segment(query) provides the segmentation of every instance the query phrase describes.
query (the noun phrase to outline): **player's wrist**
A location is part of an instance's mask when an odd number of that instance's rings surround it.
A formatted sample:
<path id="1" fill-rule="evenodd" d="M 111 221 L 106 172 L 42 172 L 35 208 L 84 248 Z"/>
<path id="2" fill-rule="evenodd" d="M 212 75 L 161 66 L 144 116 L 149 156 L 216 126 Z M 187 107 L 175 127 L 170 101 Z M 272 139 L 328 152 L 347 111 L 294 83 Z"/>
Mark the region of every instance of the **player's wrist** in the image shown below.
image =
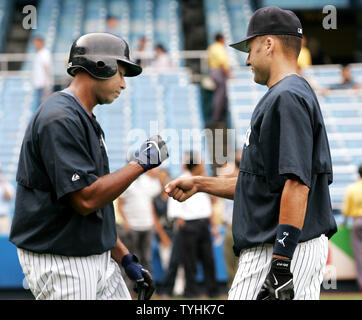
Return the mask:
<path id="1" fill-rule="evenodd" d="M 130 161 L 128 165 L 138 171 L 139 171 L 140 174 L 144 172 L 144 168 L 142 167 L 140 163 L 137 162 L 132 160 L 133 161 Z"/>
<path id="2" fill-rule="evenodd" d="M 287 257 L 274 254 L 273 253 L 272 258 L 279 259 L 283 259 L 290 260 L 292 259 Z"/>
<path id="3" fill-rule="evenodd" d="M 273 251 L 273 256 L 277 256 L 279 257 L 292 259 L 295 249 L 298 244 L 301 233 L 300 229 L 294 226 L 286 224 L 279 224 L 277 228 L 277 233 Z"/>
<path id="4" fill-rule="evenodd" d="M 203 176 L 194 176 L 192 177 L 191 177 L 193 184 L 194 188 L 195 186 L 196 192 L 202 192 L 202 189 L 204 185 L 202 180 L 203 178 Z"/>

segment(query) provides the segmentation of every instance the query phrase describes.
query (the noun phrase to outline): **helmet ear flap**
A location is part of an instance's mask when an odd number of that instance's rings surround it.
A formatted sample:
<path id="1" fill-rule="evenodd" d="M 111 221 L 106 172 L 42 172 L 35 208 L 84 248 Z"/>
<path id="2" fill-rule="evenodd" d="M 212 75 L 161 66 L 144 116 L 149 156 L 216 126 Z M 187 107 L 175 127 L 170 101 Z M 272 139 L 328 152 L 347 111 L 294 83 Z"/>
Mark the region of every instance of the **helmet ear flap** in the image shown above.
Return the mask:
<path id="1" fill-rule="evenodd" d="M 97 58 L 94 64 L 94 70 L 90 70 L 93 71 L 93 76 L 100 79 L 107 79 L 113 77 L 118 71 L 118 67 L 117 60 L 113 58 L 102 58 L 100 56 L 98 60 Z"/>
<path id="2" fill-rule="evenodd" d="M 104 62 L 105 61 L 100 61 L 102 60 L 96 62 L 96 67 L 99 68 L 104 68 L 106 66 Z"/>

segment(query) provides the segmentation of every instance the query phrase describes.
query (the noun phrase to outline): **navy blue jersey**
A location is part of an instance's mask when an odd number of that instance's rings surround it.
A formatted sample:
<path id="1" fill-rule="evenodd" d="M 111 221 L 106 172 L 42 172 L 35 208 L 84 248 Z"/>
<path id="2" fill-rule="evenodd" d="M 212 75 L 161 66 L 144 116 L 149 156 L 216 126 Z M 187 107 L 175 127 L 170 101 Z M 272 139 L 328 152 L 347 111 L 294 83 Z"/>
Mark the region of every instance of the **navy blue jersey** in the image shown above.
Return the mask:
<path id="1" fill-rule="evenodd" d="M 336 231 L 336 225 L 332 212 L 329 190 L 329 186 L 332 182 L 332 166 L 329 145 L 322 115 L 317 99 L 313 91 L 305 79 L 296 75 L 291 75 L 283 79 L 270 88 L 257 105 L 253 113 L 243 149 L 242 158 L 234 196 L 233 225 L 234 249 L 236 256 L 244 249 L 249 248 L 261 243 L 274 243 L 278 224 L 281 196 L 286 180 L 291 177 L 297 177 L 310 189 L 305 219 L 300 239 L 301 243 L 324 234 L 330 238 Z"/>
<path id="2" fill-rule="evenodd" d="M 68 203 L 65 196 L 70 193 L 88 186 L 104 175 L 109 173 L 109 165 L 104 143 L 104 134 L 94 115 L 90 115 L 76 97 L 64 92 L 58 92 L 51 95 L 41 106 L 30 122 L 26 130 L 20 154 L 17 175 L 18 182 L 14 215 L 9 239 L 18 247 L 39 253 L 49 253 L 70 256 L 86 256 L 94 254 L 100 254 L 114 247 L 116 242 L 116 232 L 113 203 L 86 216 L 77 213 Z"/>

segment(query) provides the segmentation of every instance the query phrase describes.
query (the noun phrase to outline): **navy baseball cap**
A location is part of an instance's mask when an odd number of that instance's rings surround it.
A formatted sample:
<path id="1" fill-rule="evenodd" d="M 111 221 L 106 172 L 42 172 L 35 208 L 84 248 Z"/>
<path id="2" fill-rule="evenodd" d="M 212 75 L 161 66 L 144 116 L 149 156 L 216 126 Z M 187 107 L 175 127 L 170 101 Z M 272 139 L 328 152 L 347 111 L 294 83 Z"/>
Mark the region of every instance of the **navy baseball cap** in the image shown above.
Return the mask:
<path id="1" fill-rule="evenodd" d="M 249 52 L 247 45 L 247 41 L 257 36 L 268 35 L 289 35 L 296 36 L 302 38 L 303 34 L 301 22 L 294 12 L 288 10 L 284 10 L 278 7 L 274 6 L 270 6 L 268 7 L 264 7 L 256 10 L 251 18 L 249 23 L 247 32 L 247 36 L 237 42 L 230 45 L 232 47 L 240 51 Z"/>

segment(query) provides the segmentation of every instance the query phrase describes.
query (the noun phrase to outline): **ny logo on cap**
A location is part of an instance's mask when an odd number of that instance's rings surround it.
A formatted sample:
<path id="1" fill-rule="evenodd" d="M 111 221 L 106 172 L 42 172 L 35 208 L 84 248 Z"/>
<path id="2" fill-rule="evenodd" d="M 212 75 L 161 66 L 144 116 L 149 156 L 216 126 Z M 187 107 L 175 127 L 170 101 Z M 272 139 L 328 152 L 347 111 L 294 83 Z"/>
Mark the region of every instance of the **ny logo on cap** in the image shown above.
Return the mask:
<path id="1" fill-rule="evenodd" d="M 300 34 L 304 33 L 302 32 L 302 28 L 298 28 L 297 32 Z"/>

